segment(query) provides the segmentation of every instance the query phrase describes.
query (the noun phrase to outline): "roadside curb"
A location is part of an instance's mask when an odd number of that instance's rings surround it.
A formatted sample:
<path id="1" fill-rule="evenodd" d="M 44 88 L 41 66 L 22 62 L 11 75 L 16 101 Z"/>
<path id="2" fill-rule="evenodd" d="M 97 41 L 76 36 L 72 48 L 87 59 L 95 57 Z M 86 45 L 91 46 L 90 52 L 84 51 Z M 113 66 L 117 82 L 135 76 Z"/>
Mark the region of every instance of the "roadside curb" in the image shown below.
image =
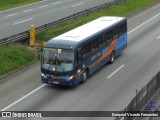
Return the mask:
<path id="1" fill-rule="evenodd" d="M 0 83 L 7 80 L 8 79 L 15 76 L 20 73 L 27 70 L 32 67 L 40 63 L 39 62 L 38 60 L 35 60 L 19 68 L 8 73 L 4 75 L 0 76 Z"/>

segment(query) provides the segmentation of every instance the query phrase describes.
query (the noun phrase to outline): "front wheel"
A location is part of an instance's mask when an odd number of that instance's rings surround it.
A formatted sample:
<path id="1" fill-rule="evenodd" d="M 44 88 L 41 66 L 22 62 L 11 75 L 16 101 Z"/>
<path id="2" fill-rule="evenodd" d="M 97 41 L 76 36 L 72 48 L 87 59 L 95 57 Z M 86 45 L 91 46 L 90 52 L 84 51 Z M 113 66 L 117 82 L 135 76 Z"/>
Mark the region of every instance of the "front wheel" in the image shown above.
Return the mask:
<path id="1" fill-rule="evenodd" d="M 111 56 L 109 63 L 112 64 L 114 62 L 115 58 L 115 53 L 113 52 L 112 51 Z"/>
<path id="2" fill-rule="evenodd" d="M 86 81 L 88 77 L 88 75 L 87 70 L 85 70 L 82 76 L 82 83 L 86 82 Z"/>

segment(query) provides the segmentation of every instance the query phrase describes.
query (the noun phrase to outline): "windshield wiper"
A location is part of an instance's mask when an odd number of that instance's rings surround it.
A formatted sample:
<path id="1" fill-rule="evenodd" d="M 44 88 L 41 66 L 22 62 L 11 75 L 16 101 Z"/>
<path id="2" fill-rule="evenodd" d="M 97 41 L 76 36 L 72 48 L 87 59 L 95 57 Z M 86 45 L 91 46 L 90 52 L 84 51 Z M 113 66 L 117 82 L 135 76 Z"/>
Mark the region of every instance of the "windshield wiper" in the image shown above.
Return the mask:
<path id="1" fill-rule="evenodd" d="M 65 68 L 64 65 L 62 65 L 62 61 L 60 66 L 61 66 L 61 68 L 63 72 L 65 71 L 64 68 Z M 62 67 L 63 66 L 63 67 Z"/>
<path id="2" fill-rule="evenodd" d="M 64 71 L 64 67 L 62 67 L 62 61 L 60 60 L 58 55 L 56 53 L 55 58 L 55 66 L 56 64 L 55 69 L 58 64 L 61 68 L 62 70 L 63 73 L 65 70 Z"/>

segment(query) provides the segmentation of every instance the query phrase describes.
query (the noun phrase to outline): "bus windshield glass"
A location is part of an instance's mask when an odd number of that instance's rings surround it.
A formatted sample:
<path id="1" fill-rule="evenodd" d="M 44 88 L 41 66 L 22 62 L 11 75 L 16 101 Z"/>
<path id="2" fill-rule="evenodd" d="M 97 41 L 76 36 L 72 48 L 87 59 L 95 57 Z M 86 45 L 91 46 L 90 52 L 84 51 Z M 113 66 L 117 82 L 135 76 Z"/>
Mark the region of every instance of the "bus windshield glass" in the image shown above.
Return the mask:
<path id="1" fill-rule="evenodd" d="M 74 62 L 74 54 L 73 50 L 64 49 L 50 48 L 45 48 L 43 49 L 42 60 L 42 68 L 45 70 L 47 70 L 51 72 L 68 72 L 73 70 Z"/>

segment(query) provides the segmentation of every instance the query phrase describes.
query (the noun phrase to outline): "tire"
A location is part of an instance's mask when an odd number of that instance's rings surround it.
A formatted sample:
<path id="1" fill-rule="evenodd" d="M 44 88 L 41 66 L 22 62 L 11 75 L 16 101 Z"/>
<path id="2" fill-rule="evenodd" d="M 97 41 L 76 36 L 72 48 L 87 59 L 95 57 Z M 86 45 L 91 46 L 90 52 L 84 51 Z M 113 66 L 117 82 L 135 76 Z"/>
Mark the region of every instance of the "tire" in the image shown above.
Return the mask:
<path id="1" fill-rule="evenodd" d="M 82 83 L 86 82 L 87 78 L 88 78 L 88 74 L 87 70 L 85 70 L 82 76 Z"/>
<path id="2" fill-rule="evenodd" d="M 111 64 L 114 63 L 115 57 L 115 53 L 113 52 L 112 51 L 109 63 Z"/>

